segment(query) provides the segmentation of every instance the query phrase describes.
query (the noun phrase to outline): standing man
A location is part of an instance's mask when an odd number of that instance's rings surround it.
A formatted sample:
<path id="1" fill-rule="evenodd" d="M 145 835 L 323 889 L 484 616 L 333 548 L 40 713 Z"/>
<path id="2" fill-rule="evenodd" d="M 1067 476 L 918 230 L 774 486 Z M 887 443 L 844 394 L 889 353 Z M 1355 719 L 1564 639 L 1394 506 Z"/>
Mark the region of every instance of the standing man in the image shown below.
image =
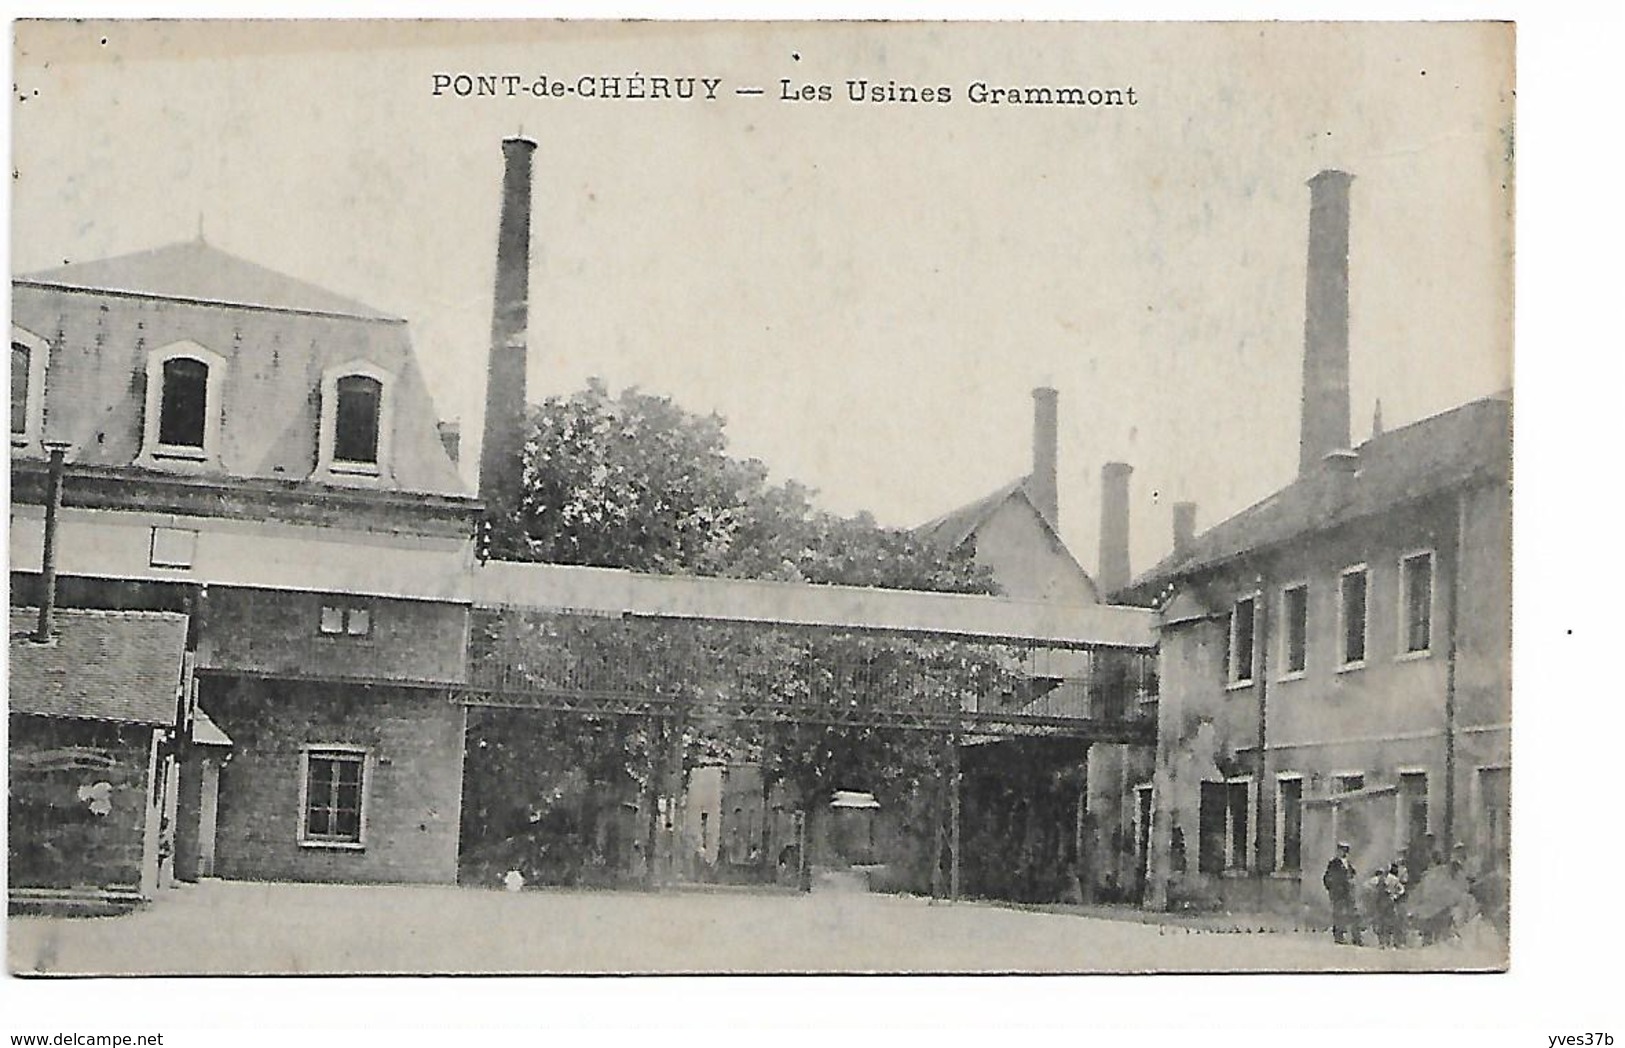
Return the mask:
<path id="1" fill-rule="evenodd" d="M 1351 939 L 1354 945 L 1362 945 L 1361 931 L 1355 897 L 1355 872 L 1349 860 L 1350 846 L 1347 842 L 1338 842 L 1335 857 L 1328 863 L 1323 879 L 1323 884 L 1328 893 L 1332 912 L 1332 930 L 1335 943 L 1345 943 Z"/>

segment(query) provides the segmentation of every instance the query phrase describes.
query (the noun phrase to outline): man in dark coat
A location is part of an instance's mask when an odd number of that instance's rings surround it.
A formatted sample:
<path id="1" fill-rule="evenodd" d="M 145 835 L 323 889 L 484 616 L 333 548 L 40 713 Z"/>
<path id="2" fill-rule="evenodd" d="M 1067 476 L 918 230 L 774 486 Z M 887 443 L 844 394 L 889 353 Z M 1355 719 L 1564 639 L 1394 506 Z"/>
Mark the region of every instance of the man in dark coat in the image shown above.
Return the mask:
<path id="1" fill-rule="evenodd" d="M 1341 841 L 1337 846 L 1336 855 L 1328 864 L 1322 880 L 1329 897 L 1332 911 L 1332 930 L 1335 943 L 1347 943 L 1351 938 L 1354 945 L 1362 945 L 1361 931 L 1355 896 L 1355 872 L 1349 860 L 1350 844 Z"/>

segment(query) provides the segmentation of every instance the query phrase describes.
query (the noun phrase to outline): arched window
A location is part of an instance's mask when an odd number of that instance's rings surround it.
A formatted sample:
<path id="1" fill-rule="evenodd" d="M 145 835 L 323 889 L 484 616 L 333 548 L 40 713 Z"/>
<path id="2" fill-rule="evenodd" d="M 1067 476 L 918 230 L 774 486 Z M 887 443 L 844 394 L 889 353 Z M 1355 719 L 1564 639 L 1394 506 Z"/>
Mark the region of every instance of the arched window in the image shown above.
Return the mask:
<path id="1" fill-rule="evenodd" d="M 329 482 L 373 484 L 388 476 L 391 450 L 393 384 L 396 376 L 369 360 L 357 359 L 331 366 L 323 372 L 315 478 Z"/>
<path id="2" fill-rule="evenodd" d="M 16 448 L 27 447 L 40 439 L 44 412 L 45 372 L 49 359 L 49 347 L 45 340 L 21 327 L 13 325 L 11 329 L 11 444 Z"/>
<path id="3" fill-rule="evenodd" d="M 219 465 L 224 385 L 228 363 L 225 358 L 194 342 L 185 340 L 150 350 L 147 360 L 147 383 L 143 421 L 142 451 L 136 463 L 150 468 L 192 470 Z"/>
<path id="4" fill-rule="evenodd" d="M 162 384 L 158 443 L 172 447 L 202 449 L 204 445 L 207 413 L 209 367 L 203 361 L 188 357 L 175 357 L 164 362 L 162 369 Z"/>
<path id="5" fill-rule="evenodd" d="M 336 410 L 333 458 L 337 462 L 371 464 L 376 465 L 378 461 L 379 441 L 383 385 L 379 380 L 365 375 L 351 375 L 340 376 L 336 382 Z"/>
<path id="6" fill-rule="evenodd" d="M 25 435 L 28 429 L 28 401 L 31 354 L 30 348 L 14 340 L 11 345 L 11 368 L 10 372 L 11 412 L 10 432 L 15 437 Z"/>

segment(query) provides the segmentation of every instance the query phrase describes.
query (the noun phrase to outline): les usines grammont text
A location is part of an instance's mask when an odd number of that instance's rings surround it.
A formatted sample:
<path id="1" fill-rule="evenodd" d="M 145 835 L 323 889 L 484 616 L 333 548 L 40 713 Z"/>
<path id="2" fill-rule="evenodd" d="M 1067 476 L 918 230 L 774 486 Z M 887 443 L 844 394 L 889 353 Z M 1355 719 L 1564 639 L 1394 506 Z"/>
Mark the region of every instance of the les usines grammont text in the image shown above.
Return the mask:
<path id="1" fill-rule="evenodd" d="M 996 85 L 980 80 L 969 81 L 961 94 L 948 84 L 926 85 L 852 77 L 840 83 L 799 81 L 783 77 L 770 86 L 746 84 L 732 85 L 719 77 L 632 75 L 587 75 L 568 77 L 517 74 L 436 72 L 431 77 L 431 96 L 451 98 L 500 98 L 575 99 L 622 102 L 663 101 L 714 102 L 726 97 L 765 98 L 787 103 L 915 104 L 946 105 L 962 98 L 974 105 L 1059 105 L 1091 108 L 1136 106 L 1140 101 L 1134 86 L 1108 87 L 1073 85 Z"/>

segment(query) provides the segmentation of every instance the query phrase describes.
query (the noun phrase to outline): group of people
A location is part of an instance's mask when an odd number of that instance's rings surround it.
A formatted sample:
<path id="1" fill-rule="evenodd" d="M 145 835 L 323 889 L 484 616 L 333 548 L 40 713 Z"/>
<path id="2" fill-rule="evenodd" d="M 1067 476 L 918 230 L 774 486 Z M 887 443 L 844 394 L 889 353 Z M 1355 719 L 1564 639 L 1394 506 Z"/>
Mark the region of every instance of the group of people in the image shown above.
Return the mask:
<path id="1" fill-rule="evenodd" d="M 1467 873 L 1465 847 L 1459 844 L 1448 861 L 1438 852 L 1421 856 L 1426 868 L 1415 871 L 1402 859 L 1361 879 L 1349 859 L 1351 845 L 1341 841 L 1322 878 L 1331 904 L 1333 941 L 1363 946 L 1363 932 L 1368 926 L 1381 947 L 1399 947 L 1411 943 L 1413 932 L 1416 940 L 1425 945 L 1451 938 L 1478 912 L 1471 879 Z"/>

